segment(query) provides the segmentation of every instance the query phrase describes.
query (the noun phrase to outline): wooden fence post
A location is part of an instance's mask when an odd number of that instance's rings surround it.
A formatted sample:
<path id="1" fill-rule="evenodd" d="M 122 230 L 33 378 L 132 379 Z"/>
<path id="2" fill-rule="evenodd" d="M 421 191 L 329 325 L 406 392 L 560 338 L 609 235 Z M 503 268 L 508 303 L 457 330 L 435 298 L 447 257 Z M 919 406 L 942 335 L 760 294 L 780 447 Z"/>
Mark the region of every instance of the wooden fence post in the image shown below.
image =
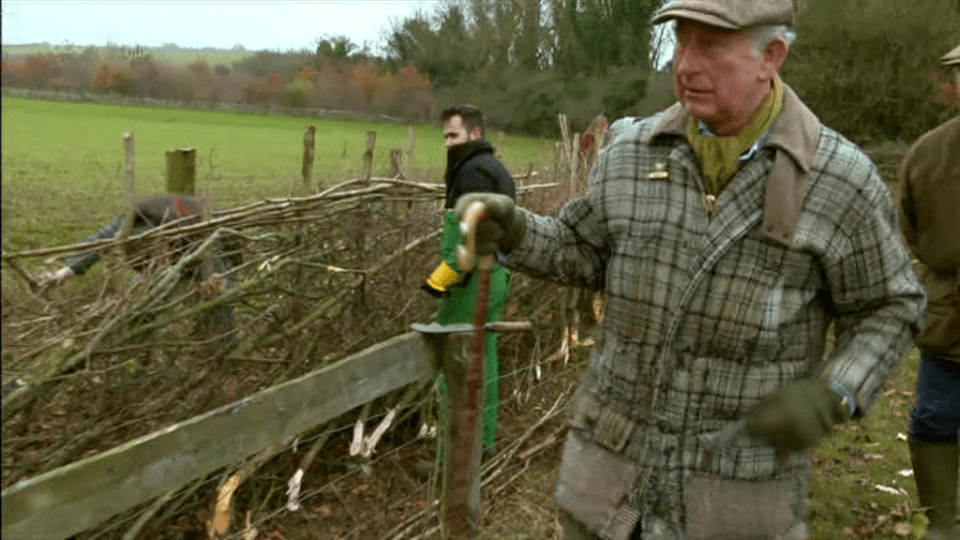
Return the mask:
<path id="1" fill-rule="evenodd" d="M 167 192 L 172 193 L 179 193 L 191 195 L 195 195 L 196 157 L 196 150 L 192 148 L 183 148 L 179 149 L 166 151 L 166 168 Z"/>
<path id="2" fill-rule="evenodd" d="M 406 168 L 404 172 L 406 179 L 410 180 L 413 176 L 413 167 L 416 145 L 416 139 L 417 135 L 416 131 L 416 127 L 411 125 L 409 128 L 409 142 L 405 162 Z"/>
<path id="3" fill-rule="evenodd" d="M 369 244 L 367 232 L 370 228 L 371 212 L 370 202 L 363 202 L 357 214 L 358 218 L 357 245 L 360 267 L 366 270 L 368 261 L 367 255 Z M 367 134 L 367 140 L 366 149 L 363 156 L 362 188 L 369 187 L 372 174 L 372 165 L 377 135 L 376 131 L 370 130 Z M 354 304 L 355 312 L 360 320 L 366 311 L 366 297 L 365 292 L 367 281 L 365 273 L 357 288 Z"/>
<path id="4" fill-rule="evenodd" d="M 464 431 L 468 426 L 462 425 L 463 416 L 461 412 L 466 405 L 469 365 L 472 360 L 469 346 L 472 335 L 450 335 L 442 346 L 442 367 L 447 388 L 446 429 L 443 446 L 444 458 L 442 509 L 443 521 L 443 538 L 451 540 L 464 540 L 476 538 L 479 531 L 481 483 L 480 477 L 483 437 L 483 412 L 485 408 L 486 383 L 485 377 L 481 377 L 481 387 L 478 392 L 478 410 L 480 414 L 475 418 L 469 455 L 458 453 L 457 442 L 468 436 Z M 462 485 L 463 478 L 470 478 L 467 486 Z M 463 468 L 469 471 L 465 476 Z"/>
<path id="5" fill-rule="evenodd" d="M 373 158 L 377 135 L 376 131 L 367 131 L 367 141 L 366 150 L 363 156 L 363 164 L 364 170 L 363 172 L 364 184 L 366 188 L 370 181 L 372 173 L 372 164 Z"/>
<path id="6" fill-rule="evenodd" d="M 315 125 L 309 125 L 305 131 L 303 141 L 302 178 L 301 191 L 300 195 L 305 196 L 310 192 L 315 154 Z M 297 324 L 302 320 L 305 307 L 305 300 L 298 296 L 292 299 L 290 306 L 291 319 Z M 300 291 L 306 277 L 305 270 L 303 264 L 298 264 L 294 274 L 295 289 Z M 302 246 L 308 234 L 308 225 L 301 224 L 297 242 Z M 295 361 L 299 361 L 302 354 L 307 354 L 302 348 L 295 351 Z"/>
<path id="7" fill-rule="evenodd" d="M 402 175 L 405 168 L 403 161 L 403 150 L 401 147 L 397 147 L 390 150 L 390 167 L 387 176 L 391 178 L 403 177 Z"/>
<path id="8" fill-rule="evenodd" d="M 125 213 L 125 219 L 119 233 L 118 238 L 123 239 L 129 236 L 133 225 L 136 202 L 135 187 L 135 141 L 134 134 L 129 132 L 123 132 L 122 136 L 124 144 L 125 163 L 124 168 L 124 191 L 127 201 L 127 207 Z"/>
<path id="9" fill-rule="evenodd" d="M 311 125 L 306 128 L 303 141 L 304 149 L 301 174 L 302 174 L 302 179 L 303 195 L 309 193 L 312 181 L 312 176 L 315 154 L 315 126 Z"/>

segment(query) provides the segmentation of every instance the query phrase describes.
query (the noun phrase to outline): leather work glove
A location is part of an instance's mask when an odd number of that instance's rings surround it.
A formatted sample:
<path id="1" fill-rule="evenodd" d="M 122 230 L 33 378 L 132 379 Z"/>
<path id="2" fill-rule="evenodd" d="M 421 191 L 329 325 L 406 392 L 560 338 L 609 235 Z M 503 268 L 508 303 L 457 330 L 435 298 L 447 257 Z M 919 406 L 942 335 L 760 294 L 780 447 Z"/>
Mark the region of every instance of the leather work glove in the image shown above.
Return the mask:
<path id="1" fill-rule="evenodd" d="M 811 378 L 784 386 L 773 393 L 748 413 L 746 429 L 749 434 L 766 438 L 776 447 L 789 450 L 803 450 L 811 447 L 828 434 L 834 425 L 850 417 L 848 406 L 826 381 L 818 378 Z"/>
<path id="2" fill-rule="evenodd" d="M 482 221 L 477 228 L 476 235 L 476 248 L 478 256 L 495 254 L 499 252 L 508 253 L 520 244 L 525 232 L 525 220 L 523 214 L 519 211 L 511 198 L 505 195 L 490 193 L 469 193 L 460 197 L 455 208 L 458 219 L 462 220 L 467 208 L 474 202 L 479 201 L 484 203 L 487 207 L 490 219 Z"/>

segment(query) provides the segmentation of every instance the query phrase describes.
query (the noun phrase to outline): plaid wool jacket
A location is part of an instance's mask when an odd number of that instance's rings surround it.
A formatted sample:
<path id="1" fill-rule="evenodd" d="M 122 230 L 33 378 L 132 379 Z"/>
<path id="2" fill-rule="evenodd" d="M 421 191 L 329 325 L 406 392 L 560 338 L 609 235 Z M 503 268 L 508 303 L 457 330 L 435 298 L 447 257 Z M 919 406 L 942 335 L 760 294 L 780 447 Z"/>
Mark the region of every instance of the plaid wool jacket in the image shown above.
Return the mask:
<path id="1" fill-rule="evenodd" d="M 742 431 L 744 415 L 777 387 L 820 373 L 853 391 L 860 411 L 868 408 L 912 342 L 926 301 L 900 236 L 897 214 L 888 190 L 871 161 L 860 149 L 826 126 L 787 87 L 784 106 L 763 149 L 743 166 L 716 200 L 704 194 L 698 162 L 684 134 L 688 113 L 678 104 L 648 119 L 622 119 L 611 126 L 612 140 L 592 172 L 593 182 L 587 194 L 566 204 L 556 218 L 525 213 L 526 235 L 505 261 L 509 267 L 546 280 L 606 291 L 606 304 L 587 372 L 579 385 L 556 492 L 558 504 L 603 538 L 626 540 L 639 522 L 644 540 L 729 539 L 803 539 L 811 466 L 807 452 L 785 453 Z M 836 339 L 825 355 L 826 330 L 832 322 Z"/>

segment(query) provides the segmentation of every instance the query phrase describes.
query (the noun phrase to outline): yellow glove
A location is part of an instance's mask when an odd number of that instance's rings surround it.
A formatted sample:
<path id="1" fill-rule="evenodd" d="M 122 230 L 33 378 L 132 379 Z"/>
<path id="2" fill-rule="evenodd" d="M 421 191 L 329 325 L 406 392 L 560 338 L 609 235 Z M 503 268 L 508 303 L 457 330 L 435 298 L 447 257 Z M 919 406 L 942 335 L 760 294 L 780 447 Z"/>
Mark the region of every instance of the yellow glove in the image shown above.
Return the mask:
<path id="1" fill-rule="evenodd" d="M 444 298 L 450 296 L 449 287 L 454 284 L 460 281 L 460 275 L 454 268 L 445 262 L 441 262 L 427 280 L 421 286 L 422 289 L 436 298 Z"/>

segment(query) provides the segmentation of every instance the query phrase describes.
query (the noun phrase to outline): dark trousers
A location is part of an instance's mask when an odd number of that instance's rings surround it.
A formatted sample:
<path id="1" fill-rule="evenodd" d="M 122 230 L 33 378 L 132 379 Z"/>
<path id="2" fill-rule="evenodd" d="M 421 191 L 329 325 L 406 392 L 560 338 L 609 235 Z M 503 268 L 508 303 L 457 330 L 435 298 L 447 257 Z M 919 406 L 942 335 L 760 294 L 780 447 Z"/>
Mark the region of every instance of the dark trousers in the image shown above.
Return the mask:
<path id="1" fill-rule="evenodd" d="M 922 355 L 917 380 L 918 396 L 916 405 L 911 410 L 910 436 L 912 440 L 927 444 L 957 443 L 960 438 L 960 361 L 926 355 Z"/>

